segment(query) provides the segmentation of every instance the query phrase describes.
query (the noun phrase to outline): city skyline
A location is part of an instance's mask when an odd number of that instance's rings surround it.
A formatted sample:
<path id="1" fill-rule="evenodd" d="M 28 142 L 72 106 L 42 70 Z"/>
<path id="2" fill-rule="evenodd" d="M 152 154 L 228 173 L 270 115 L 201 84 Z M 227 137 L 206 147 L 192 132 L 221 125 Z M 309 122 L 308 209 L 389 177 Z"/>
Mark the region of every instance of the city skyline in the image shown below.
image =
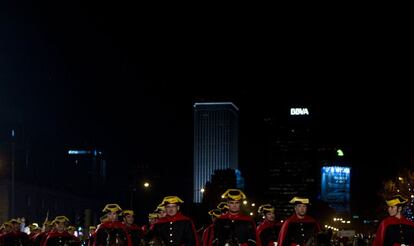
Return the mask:
<path id="1" fill-rule="evenodd" d="M 359 144 L 357 145 L 347 142 L 352 138 L 344 138 L 344 136 L 337 138 L 338 142 L 332 141 L 333 136 L 331 136 L 329 131 L 319 138 L 325 138 L 327 143 L 331 143 L 331 144 L 345 147 L 345 155 L 351 154 L 352 165 L 355 165 L 360 171 L 360 175 L 365 175 L 369 174 L 370 169 L 375 171 L 379 174 L 377 182 L 396 171 L 395 168 L 391 168 L 392 164 L 383 166 L 388 161 L 394 161 L 395 165 L 403 167 L 404 166 L 409 167 L 409 162 L 405 163 L 397 163 L 397 160 L 408 160 L 408 152 L 405 153 L 401 150 L 400 154 L 393 157 L 391 153 L 399 153 L 396 149 L 398 145 L 402 145 L 405 143 L 403 142 L 398 143 L 387 153 L 382 152 L 391 145 L 388 142 L 383 146 L 373 143 L 369 146 Z M 173 164 L 178 163 L 178 167 L 182 167 L 189 170 L 182 170 L 178 171 L 169 165 L 162 165 L 162 159 L 151 159 L 143 150 L 138 158 L 131 158 L 128 153 L 127 149 L 133 149 L 133 147 L 124 146 L 125 148 L 115 146 L 112 149 L 110 144 L 105 146 L 105 142 L 101 143 L 104 149 L 108 149 L 109 154 L 107 155 L 114 157 L 123 153 L 126 155 L 120 158 L 127 161 L 130 165 L 137 162 L 148 162 L 152 165 L 160 165 L 166 168 L 170 172 L 174 174 L 178 172 L 187 172 L 187 175 L 191 175 L 192 151 L 192 130 L 184 134 L 180 133 L 187 137 L 179 141 L 182 146 L 187 146 L 187 149 L 183 149 L 177 146 L 174 150 L 165 150 L 173 152 L 178 149 L 181 149 L 179 154 L 176 156 L 183 156 L 183 153 L 187 153 L 185 159 L 187 159 L 187 163 L 180 163 L 178 159 L 171 160 Z M 251 132 L 246 132 L 246 128 L 249 124 L 253 129 L 256 125 L 252 125 L 255 121 L 257 125 L 264 117 L 258 117 L 252 122 L 252 118 L 246 119 L 242 112 L 242 117 L 243 120 L 241 124 L 242 129 L 241 132 L 241 147 L 243 150 L 250 149 L 251 154 L 247 151 L 243 152 L 240 157 L 240 164 L 245 168 L 255 157 L 258 151 L 254 152 L 254 147 L 247 143 L 248 139 L 256 140 L 254 134 L 254 128 Z M 48 143 L 42 138 L 40 139 L 33 139 L 35 143 L 42 143 L 42 145 L 34 147 L 30 152 L 35 152 L 35 149 L 41 147 L 48 146 L 51 150 L 58 151 L 55 145 L 54 150 L 52 145 L 59 143 L 62 148 L 60 152 L 69 148 L 62 143 L 66 140 L 60 139 L 50 138 Z M 188 120 L 186 126 L 192 127 L 191 110 L 187 110 L 189 114 L 187 118 Z M 366 151 L 372 153 L 376 153 L 375 151 L 381 152 L 383 154 L 379 156 L 372 155 L 364 156 Z M 43 154 L 43 158 L 49 159 L 59 154 L 51 152 L 52 156 Z M 371 184 L 372 188 L 378 188 L 379 183 Z M 179 187 L 179 185 L 174 185 L 169 188 L 169 192 L 173 192 L 173 186 Z M 117 158 L 112 158 L 112 165 L 116 164 Z M 85 135 L 83 136 L 79 136 L 79 142 L 85 139 Z M 34 153 L 35 156 L 42 156 L 41 153 Z M 377 161 L 381 161 L 381 165 L 375 165 Z M 365 161 L 370 161 L 365 164 L 367 166 L 361 166 Z M 129 164 L 124 164 L 123 168 L 127 168 Z M 165 134 L 179 134 L 176 132 L 174 133 L 170 132 Z M 376 193 L 378 190 L 372 190 L 372 193 Z M 392 140 L 392 135 L 387 138 Z M 286 114 L 288 114 L 288 108 L 286 108 Z M 365 134 L 370 135 L 369 130 Z M 181 129 L 187 128 L 183 125 Z M 240 108 L 243 113 L 244 108 Z M 177 179 L 171 178 L 172 181 Z M 70 131 L 68 135 L 72 135 Z M 366 187 L 370 187 L 369 183 Z M 91 132 L 86 135 L 91 135 Z M 134 139 L 129 140 L 134 142 Z M 347 152 L 349 149 L 351 153 Z M 372 196 L 375 194 L 368 194 Z M 338 134 L 339 137 L 342 134 Z M 111 139 L 111 136 L 107 137 Z M 123 141 L 127 139 L 125 137 Z M 58 162 L 58 159 L 54 160 Z M 365 137 L 360 139 L 367 138 Z"/>

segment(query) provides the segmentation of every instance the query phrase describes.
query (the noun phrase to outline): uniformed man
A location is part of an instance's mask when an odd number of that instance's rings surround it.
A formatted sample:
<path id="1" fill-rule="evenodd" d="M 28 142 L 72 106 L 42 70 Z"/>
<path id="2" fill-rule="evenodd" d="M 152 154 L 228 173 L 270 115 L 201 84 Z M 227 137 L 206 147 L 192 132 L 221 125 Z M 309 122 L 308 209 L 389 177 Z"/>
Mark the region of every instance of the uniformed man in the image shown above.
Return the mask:
<path id="1" fill-rule="evenodd" d="M 202 240 L 203 246 L 208 246 L 211 241 L 213 240 L 214 234 L 214 222 L 216 219 L 216 218 L 220 217 L 222 213 L 220 209 L 216 208 L 218 209 L 213 209 L 208 212 L 208 213 L 211 217 L 211 219 L 212 223 L 206 228 L 204 230 L 202 236 Z"/>
<path id="2" fill-rule="evenodd" d="M 11 231 L 11 224 L 8 222 L 4 222 L 6 223 L 1 224 L 0 229 L 0 245 L 3 245 L 3 235 L 4 235 Z"/>
<path id="3" fill-rule="evenodd" d="M 278 246 L 302 246 L 317 245 L 317 235 L 320 231 L 320 227 L 317 221 L 313 218 L 307 215 L 307 207 L 310 203 L 308 198 L 295 197 L 289 202 L 294 205 L 294 214 L 286 220 L 283 224 L 279 233 L 278 240 Z"/>
<path id="4" fill-rule="evenodd" d="M 0 244 L 3 245 L 29 245 L 30 241 L 28 235 L 25 233 L 20 231 L 20 226 L 21 222 L 20 219 L 11 219 L 8 223 L 10 226 L 10 231 L 2 235 L 0 239 Z"/>
<path id="5" fill-rule="evenodd" d="M 45 241 L 43 245 L 44 246 L 62 246 L 67 245 L 80 246 L 81 242 L 78 238 L 71 234 L 67 231 L 67 225 L 69 221 L 69 219 L 65 216 L 58 216 L 52 221 L 52 226 L 53 224 L 54 228 L 51 232 L 48 233 Z"/>
<path id="6" fill-rule="evenodd" d="M 132 246 L 132 244 L 126 228 L 126 225 L 118 220 L 118 215 L 122 211 L 121 207 L 117 204 L 107 204 L 102 211 L 102 212 L 106 213 L 106 217 L 105 221 L 98 226 L 95 233 L 96 235 L 94 239 L 94 246 L 105 246 L 114 244 L 121 245 L 125 245 Z"/>
<path id="7" fill-rule="evenodd" d="M 165 206 L 161 203 L 161 205 L 160 203 L 154 211 L 156 213 L 158 213 L 158 218 L 161 219 L 159 218 L 163 218 L 167 215 L 166 212 Z"/>
<path id="8" fill-rule="evenodd" d="M 134 222 L 134 216 L 135 214 L 133 210 L 125 210 L 120 213 L 123 217 L 123 222 L 126 226 L 127 231 L 131 239 L 131 242 L 133 246 L 137 246 L 141 244 L 144 236 L 144 234 L 141 228 L 137 226 Z"/>
<path id="9" fill-rule="evenodd" d="M 228 189 L 221 197 L 227 200 L 228 212 L 223 214 L 214 221 L 214 238 L 210 244 L 221 246 L 224 245 L 260 245 L 256 232 L 256 227 L 255 223 L 251 217 L 244 215 L 240 213 L 241 206 L 241 202 L 246 199 L 246 195 L 242 191 L 238 189 Z"/>
<path id="10" fill-rule="evenodd" d="M 89 226 L 88 238 L 85 240 L 85 244 L 83 245 L 92 246 L 93 246 L 95 235 L 96 230 L 96 226 Z"/>
<path id="11" fill-rule="evenodd" d="M 5 234 L 11 231 L 11 224 L 8 222 L 3 223 L 0 227 L 0 237 L 4 234 Z"/>
<path id="12" fill-rule="evenodd" d="M 157 222 L 159 217 L 158 218 L 158 213 L 149 213 L 148 216 L 148 223 L 150 226 L 150 227 Z"/>
<path id="13" fill-rule="evenodd" d="M 196 232 L 195 227 L 191 219 L 183 215 L 180 211 L 180 206 L 183 202 L 179 197 L 175 196 L 168 196 L 163 199 L 161 205 L 165 207 L 166 215 L 164 218 L 160 218 L 154 225 L 148 236 L 152 240 L 160 240 L 166 245 L 194 246 L 198 246 L 198 240 Z"/>
<path id="14" fill-rule="evenodd" d="M 277 221 L 276 222 L 275 213 L 275 208 L 270 204 L 264 204 L 259 207 L 258 212 L 259 215 L 262 216 L 263 220 L 258 226 L 257 229 L 257 233 L 260 239 L 263 246 L 272 246 L 277 245 L 277 241 L 278 237 L 281 227 L 281 223 Z"/>
<path id="15" fill-rule="evenodd" d="M 67 232 L 72 235 L 75 235 L 76 227 L 71 225 L 72 226 L 68 226 L 67 228 Z"/>
<path id="16" fill-rule="evenodd" d="M 152 229 L 154 224 L 158 221 L 158 213 L 149 213 L 148 216 L 148 224 L 146 224 L 142 225 L 141 229 L 143 232 L 145 236 L 151 229 Z"/>
<path id="17" fill-rule="evenodd" d="M 44 243 L 46 239 L 47 235 L 53 228 L 52 221 L 51 221 L 46 218 L 42 226 L 42 231 L 40 232 L 32 238 L 32 242 L 34 246 L 43 246 Z"/>
<path id="18" fill-rule="evenodd" d="M 39 227 L 37 223 L 33 223 L 28 226 L 30 230 L 29 239 L 30 240 L 32 241 L 37 234 L 41 232 L 41 228 Z"/>
<path id="19" fill-rule="evenodd" d="M 95 226 L 90 226 L 89 229 L 89 237 L 87 241 L 88 241 L 88 246 L 93 246 L 96 236 L 96 231 L 97 227 Z M 106 213 L 99 218 L 100 222 L 100 224 L 98 224 L 98 226 L 103 223 L 107 221 L 108 221 L 108 217 Z"/>
<path id="20" fill-rule="evenodd" d="M 382 221 L 381 222 L 377 230 L 376 236 L 373 243 L 373 246 L 381 246 L 414 245 L 414 222 L 407 220 L 402 214 L 403 207 L 409 200 L 400 195 L 396 195 L 385 201 L 387 203 L 389 216 Z"/>

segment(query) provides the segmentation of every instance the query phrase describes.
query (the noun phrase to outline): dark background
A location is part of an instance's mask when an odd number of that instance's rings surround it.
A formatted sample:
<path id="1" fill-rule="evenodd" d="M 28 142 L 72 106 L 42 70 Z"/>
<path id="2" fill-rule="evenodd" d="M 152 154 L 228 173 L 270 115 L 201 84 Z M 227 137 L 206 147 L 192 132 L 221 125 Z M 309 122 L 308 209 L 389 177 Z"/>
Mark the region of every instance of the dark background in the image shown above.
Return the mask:
<path id="1" fill-rule="evenodd" d="M 17 125 L 24 130 L 33 154 L 33 159 L 45 163 L 59 162 L 68 147 L 84 145 L 96 146 L 106 153 L 113 184 L 124 184 L 126 170 L 140 162 L 164 171 L 159 186 L 164 187 L 158 198 L 174 193 L 187 197 L 181 187 L 190 187 L 192 171 L 192 103 L 204 100 L 233 101 L 240 108 L 241 140 L 240 164 L 243 170 L 251 170 L 260 153 L 261 139 L 257 127 L 266 115 L 291 104 L 311 105 L 314 123 L 318 126 L 321 142 L 340 144 L 350 150 L 354 171 L 353 196 L 362 209 L 372 207 L 369 201 L 378 202 L 377 192 L 384 178 L 394 175 L 398 168 L 413 166 L 412 143 L 413 133 L 411 76 L 409 62 L 408 36 L 402 27 L 386 19 L 382 20 L 361 15 L 322 18 L 316 17 L 301 21 L 292 16 L 284 19 L 276 13 L 263 13 L 254 9 L 241 11 L 203 11 L 195 5 L 193 11 L 180 11 L 140 6 L 131 2 L 115 3 L 74 1 L 66 2 L 5 2 L 0 9 L 0 111 L 2 124 Z M 256 177 L 260 173 L 248 173 Z"/>

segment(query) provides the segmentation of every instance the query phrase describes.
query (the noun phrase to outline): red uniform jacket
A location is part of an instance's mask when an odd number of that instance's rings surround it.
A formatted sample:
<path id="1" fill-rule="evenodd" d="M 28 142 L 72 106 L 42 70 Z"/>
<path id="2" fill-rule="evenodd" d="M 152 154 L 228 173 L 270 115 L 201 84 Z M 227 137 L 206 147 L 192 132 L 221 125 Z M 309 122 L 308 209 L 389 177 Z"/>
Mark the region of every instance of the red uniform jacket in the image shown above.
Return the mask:
<path id="1" fill-rule="evenodd" d="M 126 225 L 126 229 L 131 240 L 131 242 L 133 246 L 137 246 L 141 244 L 141 240 L 145 239 L 144 238 L 144 233 L 141 227 L 140 227 L 135 224 L 129 225 L 129 226 L 124 223 Z"/>
<path id="2" fill-rule="evenodd" d="M 75 236 L 70 234 L 66 231 L 61 232 L 53 231 L 48 233 L 43 245 L 44 246 L 66 245 L 79 246 L 81 245 L 81 241 L 76 237 Z"/>
<path id="3" fill-rule="evenodd" d="M 167 216 L 158 220 L 153 226 L 149 233 L 149 237 L 158 239 L 163 241 L 165 245 L 169 246 L 170 245 L 193 246 L 198 246 L 199 244 L 197 235 L 194 224 L 191 219 L 185 216 L 179 212 L 173 216 Z"/>
<path id="4" fill-rule="evenodd" d="M 379 226 L 377 230 L 376 236 L 373 243 L 373 246 L 397 246 L 402 244 L 409 245 L 414 245 L 414 222 L 409 221 L 404 217 L 398 218 L 394 216 L 389 216 L 382 221 Z"/>
<path id="5" fill-rule="evenodd" d="M 41 232 L 34 236 L 31 240 L 33 245 L 36 246 L 42 246 L 44 243 L 47 237 L 47 235 L 49 232 L 49 231 L 47 232 Z"/>
<path id="6" fill-rule="evenodd" d="M 259 237 L 263 246 L 273 246 L 276 241 L 277 243 L 278 236 L 282 225 L 280 222 L 276 222 L 276 221 L 271 222 L 267 220 L 265 220 L 260 224 L 258 225 L 257 230 L 258 237 Z"/>
<path id="7" fill-rule="evenodd" d="M 109 240 L 109 244 L 116 242 L 124 245 L 131 246 L 132 246 L 131 238 L 130 237 L 127 231 L 125 224 L 119 221 L 108 221 L 99 225 L 95 233 L 94 241 L 93 245 L 96 246 L 106 246 Z"/>
<path id="8" fill-rule="evenodd" d="M 279 234 L 278 241 L 278 246 L 306 245 L 311 240 L 316 240 L 317 233 L 320 231 L 320 227 L 316 220 L 311 217 L 306 215 L 302 220 L 294 214 L 285 221 L 282 226 Z"/>
<path id="9" fill-rule="evenodd" d="M 29 239 L 28 235 L 26 233 L 18 231 L 18 232 L 13 231 L 5 234 L 1 235 L 0 240 L 0 245 L 29 245 L 30 242 Z"/>
<path id="10" fill-rule="evenodd" d="M 214 224 L 212 224 L 205 228 L 202 235 L 202 245 L 204 246 L 208 246 L 213 239 L 214 235 Z"/>
<path id="11" fill-rule="evenodd" d="M 214 222 L 214 227 L 213 232 L 214 236 L 211 241 L 208 245 L 214 245 L 221 246 L 227 243 L 235 243 L 246 246 L 249 245 L 261 245 L 260 240 L 257 235 L 256 229 L 256 225 L 250 216 L 248 216 L 241 214 L 236 214 L 226 213 L 217 218 Z"/>

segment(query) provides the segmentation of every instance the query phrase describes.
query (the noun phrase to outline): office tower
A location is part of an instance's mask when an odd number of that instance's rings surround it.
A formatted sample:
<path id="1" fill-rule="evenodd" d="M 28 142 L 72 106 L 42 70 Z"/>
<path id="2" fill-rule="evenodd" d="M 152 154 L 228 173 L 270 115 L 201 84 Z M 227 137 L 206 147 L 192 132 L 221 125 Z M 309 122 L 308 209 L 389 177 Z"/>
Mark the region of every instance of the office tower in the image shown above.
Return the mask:
<path id="1" fill-rule="evenodd" d="M 315 144 L 312 138 L 312 123 L 309 108 L 295 108 L 285 109 L 282 114 L 278 114 L 265 120 L 265 134 L 268 139 L 266 154 L 267 156 L 266 166 L 267 174 L 263 181 L 265 197 L 268 201 L 273 203 L 280 217 L 285 218 L 289 216 L 291 212 L 289 201 L 293 196 L 303 196 L 308 197 L 312 200 L 316 198 L 318 186 L 319 171 L 316 159 L 315 150 Z"/>
<path id="2" fill-rule="evenodd" d="M 193 201 L 197 203 L 201 202 L 203 188 L 208 180 L 209 182 L 215 170 L 231 169 L 238 170 L 238 151 L 239 117 L 239 109 L 231 102 L 202 102 L 194 104 L 194 150 Z"/>

